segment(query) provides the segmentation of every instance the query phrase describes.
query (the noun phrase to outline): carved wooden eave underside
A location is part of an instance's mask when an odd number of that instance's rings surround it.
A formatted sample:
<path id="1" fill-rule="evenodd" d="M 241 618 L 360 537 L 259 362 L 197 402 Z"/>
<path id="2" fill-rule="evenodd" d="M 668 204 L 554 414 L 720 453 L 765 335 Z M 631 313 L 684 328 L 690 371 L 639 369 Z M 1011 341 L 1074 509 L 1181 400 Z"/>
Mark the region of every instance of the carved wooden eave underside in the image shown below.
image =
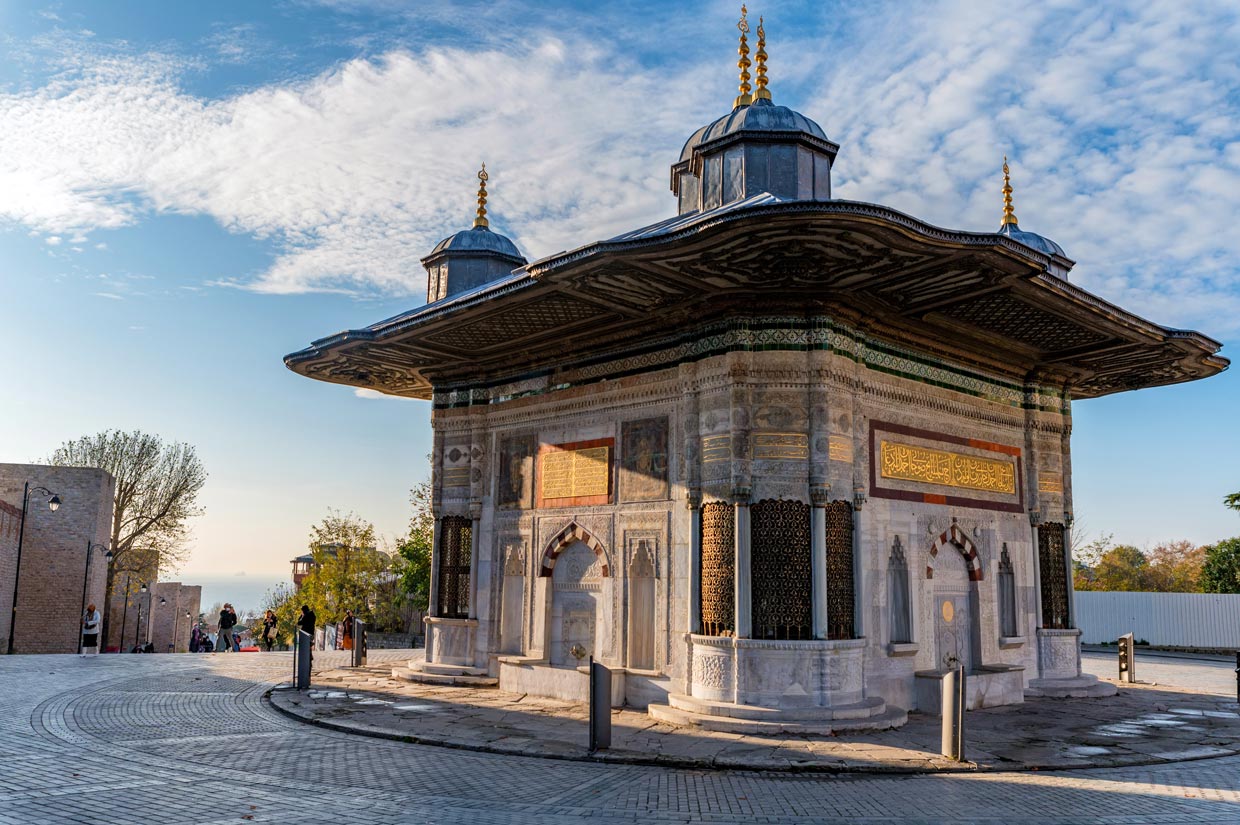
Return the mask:
<path id="1" fill-rule="evenodd" d="M 862 330 L 868 338 L 894 343 L 1015 381 L 1064 386 L 1074 399 L 1209 377 L 1228 367 L 1219 343 L 1196 332 L 1171 329 L 1143 320 L 1071 284 L 1052 272 L 1066 273 L 1073 262 L 1048 257 L 1002 235 L 945 231 L 881 206 L 847 201 L 783 202 L 769 199 L 688 216 L 532 263 L 507 278 L 362 329 L 342 332 L 284 358 L 289 368 L 311 378 L 429 400 L 433 388 L 487 385 L 530 375 L 551 375 L 580 363 L 722 319 L 758 314 L 827 316 Z"/>

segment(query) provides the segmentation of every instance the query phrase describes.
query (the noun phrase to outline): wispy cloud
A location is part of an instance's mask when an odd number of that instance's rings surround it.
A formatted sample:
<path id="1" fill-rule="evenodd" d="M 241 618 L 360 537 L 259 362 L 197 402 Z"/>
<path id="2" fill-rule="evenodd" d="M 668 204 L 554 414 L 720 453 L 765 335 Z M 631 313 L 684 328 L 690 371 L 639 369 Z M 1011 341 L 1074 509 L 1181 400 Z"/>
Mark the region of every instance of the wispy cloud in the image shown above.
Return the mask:
<path id="1" fill-rule="evenodd" d="M 47 86 L 0 96 L 0 215 L 47 235 L 138 223 L 154 211 L 209 215 L 229 230 L 271 240 L 277 252 L 271 265 L 251 279 L 217 278 L 211 283 L 274 293 L 420 294 L 425 279 L 418 261 L 442 235 L 468 225 L 477 162 L 489 164 L 495 227 L 513 236 L 528 257 L 539 257 L 662 218 L 675 208 L 667 187 L 667 167 L 692 129 L 723 112 L 727 104 L 704 92 L 728 71 L 725 64 L 640 65 L 618 45 L 581 24 L 500 46 L 391 48 L 376 56 L 346 61 L 318 74 L 211 100 L 188 93 L 181 77 L 192 61 L 167 55 L 86 48 Z M 976 3 L 946 0 L 891 12 L 887 6 L 845 8 L 839 17 L 788 25 L 774 61 L 776 102 L 794 105 L 820 121 L 842 148 L 835 170 L 838 196 L 886 203 L 945 226 L 991 231 L 999 222 L 999 158 L 1011 155 L 1021 227 L 1053 237 L 1080 263 L 1073 279 L 1158 320 L 1224 331 L 1240 329 L 1240 259 L 1230 223 L 1240 207 L 1240 68 L 1219 58 L 1240 41 L 1240 13 L 1225 4 L 1188 6 L 1163 0 L 1132 7 L 1066 2 L 980 11 Z M 217 32 L 217 59 L 243 58 L 252 29 Z"/>

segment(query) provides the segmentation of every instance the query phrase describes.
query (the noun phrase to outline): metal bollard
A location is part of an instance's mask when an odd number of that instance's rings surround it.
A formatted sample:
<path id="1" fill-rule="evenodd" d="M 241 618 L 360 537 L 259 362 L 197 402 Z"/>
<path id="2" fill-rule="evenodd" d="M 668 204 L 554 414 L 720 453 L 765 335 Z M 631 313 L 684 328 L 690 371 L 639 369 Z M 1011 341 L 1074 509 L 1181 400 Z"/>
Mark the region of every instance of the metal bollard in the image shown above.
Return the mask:
<path id="1" fill-rule="evenodd" d="M 354 618 L 353 637 L 352 666 L 357 667 L 366 666 L 367 656 L 367 623 L 359 619 Z"/>
<path id="2" fill-rule="evenodd" d="M 1118 662 L 1118 680 L 1122 683 L 1132 683 L 1136 682 L 1135 671 L 1135 663 L 1134 636 L 1131 632 L 1123 635 L 1117 640 Z"/>
<path id="3" fill-rule="evenodd" d="M 611 742 L 611 672 L 607 667 L 594 661 L 591 656 L 589 668 L 589 693 L 590 697 L 589 714 L 589 752 L 593 753 L 602 749 L 609 749 Z"/>
<path id="4" fill-rule="evenodd" d="M 966 702 L 966 677 L 963 665 L 948 671 L 944 676 L 942 684 L 941 711 L 942 715 L 941 754 L 956 761 L 964 761 L 964 725 Z"/>
<path id="5" fill-rule="evenodd" d="M 313 648 L 313 637 L 304 631 L 299 630 L 295 656 L 296 668 L 295 688 L 300 690 L 309 688 L 311 681 L 311 664 Z"/>

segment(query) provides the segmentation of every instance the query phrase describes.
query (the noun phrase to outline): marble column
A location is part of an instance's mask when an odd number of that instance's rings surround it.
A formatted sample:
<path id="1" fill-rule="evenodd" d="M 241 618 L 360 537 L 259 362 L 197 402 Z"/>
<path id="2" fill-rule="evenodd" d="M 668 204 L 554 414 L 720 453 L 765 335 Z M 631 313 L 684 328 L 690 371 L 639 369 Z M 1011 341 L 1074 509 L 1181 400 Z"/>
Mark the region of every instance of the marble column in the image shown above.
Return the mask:
<path id="1" fill-rule="evenodd" d="M 702 564 L 701 560 L 702 532 L 701 493 L 695 491 L 690 493 L 686 503 L 690 513 L 690 558 L 688 592 L 688 619 L 686 626 L 690 633 L 701 633 L 701 586 Z"/>
<path id="2" fill-rule="evenodd" d="M 817 639 L 827 639 L 829 634 L 828 619 L 828 600 L 826 552 L 826 514 L 825 507 L 830 499 L 830 485 L 811 486 L 810 495 L 812 504 L 811 517 L 811 549 L 812 595 L 812 621 L 813 637 Z"/>
<path id="3" fill-rule="evenodd" d="M 735 511 L 735 612 L 736 638 L 750 638 L 752 634 L 751 578 L 750 527 L 749 490 L 737 491 L 737 498 L 734 505 Z"/>

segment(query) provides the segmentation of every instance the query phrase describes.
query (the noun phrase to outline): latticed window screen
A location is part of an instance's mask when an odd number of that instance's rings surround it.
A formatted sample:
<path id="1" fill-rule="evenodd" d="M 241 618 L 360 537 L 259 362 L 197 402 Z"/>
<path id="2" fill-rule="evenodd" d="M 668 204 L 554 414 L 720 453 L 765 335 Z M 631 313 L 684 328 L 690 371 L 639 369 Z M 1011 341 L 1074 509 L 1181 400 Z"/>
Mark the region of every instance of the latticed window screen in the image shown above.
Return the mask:
<path id="1" fill-rule="evenodd" d="M 890 642 L 895 643 L 908 643 L 912 641 L 912 634 L 908 566 L 899 536 L 894 539 L 888 562 L 888 596 L 890 612 Z"/>
<path id="2" fill-rule="evenodd" d="M 447 516 L 440 520 L 438 585 L 437 590 L 437 616 L 447 618 L 468 618 L 469 609 L 472 532 L 472 523 L 470 519 L 462 516 Z"/>
<path id="3" fill-rule="evenodd" d="M 761 639 L 812 639 L 812 594 L 810 508 L 808 504 L 792 500 L 768 500 L 759 501 L 751 507 L 751 556 L 750 571 L 753 638 Z"/>
<path id="4" fill-rule="evenodd" d="M 1018 635 L 1016 613 L 1014 572 L 1006 542 L 1002 548 L 998 569 L 998 589 L 1000 616 L 1001 635 L 1005 637 L 1014 637 Z"/>
<path id="5" fill-rule="evenodd" d="M 728 502 L 709 502 L 701 507 L 701 626 L 703 634 L 713 636 L 732 635 L 735 630 L 734 614 L 735 608 L 735 552 L 734 548 L 735 530 L 734 507 Z"/>
<path id="6" fill-rule="evenodd" d="M 853 511 L 852 504 L 841 500 L 829 503 L 825 508 L 826 532 L 826 559 L 828 614 L 828 639 L 850 639 L 854 637 Z"/>
<path id="7" fill-rule="evenodd" d="M 1065 629 L 1070 627 L 1067 584 L 1067 567 L 1065 555 L 1065 526 L 1058 523 L 1046 523 L 1038 528 L 1040 575 L 1041 579 L 1042 627 L 1052 629 Z"/>

